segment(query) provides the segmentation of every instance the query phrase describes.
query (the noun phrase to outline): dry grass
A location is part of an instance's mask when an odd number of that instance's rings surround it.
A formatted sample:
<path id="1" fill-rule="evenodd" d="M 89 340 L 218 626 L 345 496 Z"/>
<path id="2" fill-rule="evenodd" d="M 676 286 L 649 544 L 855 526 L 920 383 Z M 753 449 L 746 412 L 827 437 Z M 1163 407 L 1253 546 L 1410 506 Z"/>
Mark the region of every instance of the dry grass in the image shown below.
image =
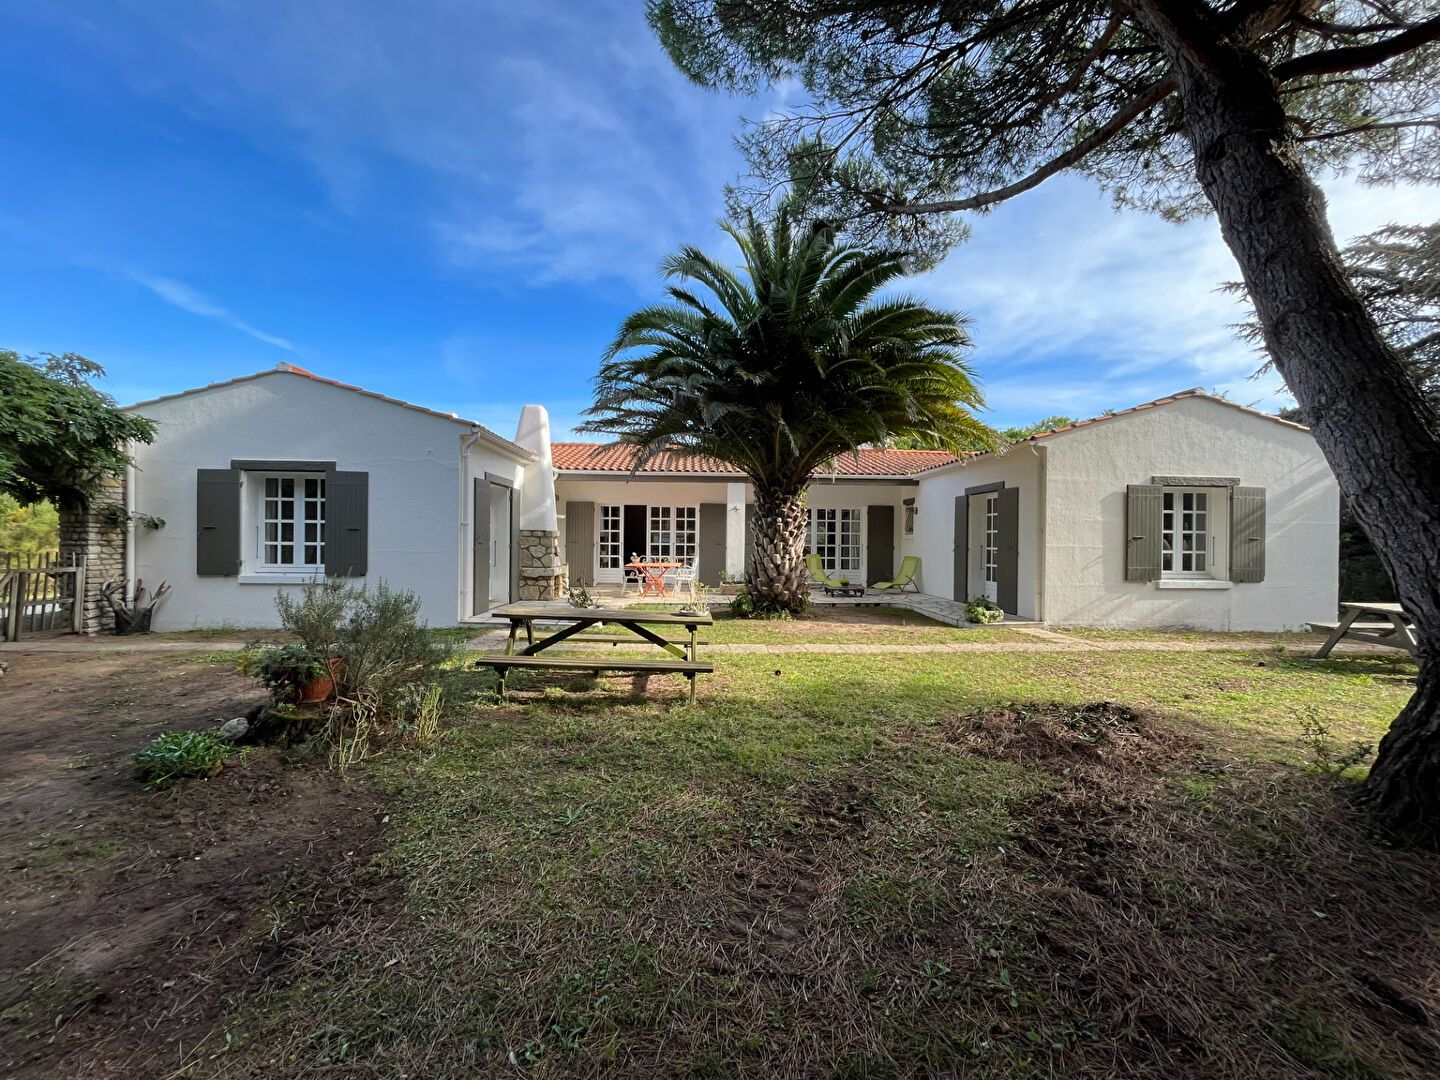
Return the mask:
<path id="1" fill-rule="evenodd" d="M 784 673 L 729 660 L 708 705 L 693 709 L 630 699 L 607 683 L 534 680 L 521 707 L 483 708 L 452 685 L 453 725 L 431 750 L 371 763 L 390 792 L 393 834 L 376 871 L 405 885 L 404 911 L 360 912 L 307 938 L 293 971 L 235 1016 L 234 1033 L 248 1048 L 199 1069 L 229 1075 L 815 1078 L 984 1077 L 1430 1077 L 1440 1073 L 1440 862 L 1378 846 L 1347 810 L 1345 783 L 1269 759 L 1270 732 L 1302 702 L 1322 703 L 1347 735 L 1403 698 L 1395 665 L 1366 661 L 1319 665 L 1243 656 L 1164 658 L 994 656 L 965 669 L 943 658 L 896 667 L 882 660 L 787 660 Z M 1093 684 L 1147 705 L 1139 709 L 1083 697 Z"/>

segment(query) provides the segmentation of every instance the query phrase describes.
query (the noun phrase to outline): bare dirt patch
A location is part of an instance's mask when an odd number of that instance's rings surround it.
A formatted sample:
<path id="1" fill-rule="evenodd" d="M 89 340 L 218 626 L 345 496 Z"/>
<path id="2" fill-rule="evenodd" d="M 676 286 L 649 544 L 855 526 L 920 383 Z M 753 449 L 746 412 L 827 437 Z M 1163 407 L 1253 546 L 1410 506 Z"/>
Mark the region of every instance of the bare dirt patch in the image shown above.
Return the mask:
<path id="1" fill-rule="evenodd" d="M 161 730 L 208 727 L 261 701 L 254 682 L 219 668 L 164 655 L 113 654 L 85 657 L 11 653 L 0 693 L 0 868 L 0 905 L 7 931 L 0 938 L 0 1070 L 11 1076 L 158 1076 L 226 1051 L 225 1020 L 236 996 L 284 973 L 297 941 L 343 912 L 387 899 L 383 886 L 369 884 L 362 873 L 380 834 L 378 799 L 364 783 L 342 781 L 320 767 L 288 768 L 275 750 L 250 750 L 211 780 L 183 782 L 171 791 L 145 793 L 133 776 L 131 754 Z"/>

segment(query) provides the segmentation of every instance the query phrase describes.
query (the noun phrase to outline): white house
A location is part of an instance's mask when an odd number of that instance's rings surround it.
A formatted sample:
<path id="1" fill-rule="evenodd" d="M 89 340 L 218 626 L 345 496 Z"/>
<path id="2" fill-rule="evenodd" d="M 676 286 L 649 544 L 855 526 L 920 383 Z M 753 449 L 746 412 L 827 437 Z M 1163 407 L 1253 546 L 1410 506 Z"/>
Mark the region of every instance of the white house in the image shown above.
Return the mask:
<path id="1" fill-rule="evenodd" d="M 446 626 L 508 600 L 517 589 L 519 523 L 527 500 L 544 506 L 544 477 L 535 469 L 537 454 L 474 423 L 324 379 L 284 363 L 276 369 L 137 404 L 131 409 L 156 421 L 155 443 L 134 447 L 135 466 L 127 478 L 127 499 L 133 511 L 166 522 L 158 531 L 135 527 L 126 558 L 136 576 L 153 585 L 167 579 L 173 590 L 156 612 L 157 627 L 223 626 L 264 627 L 276 624 L 275 587 L 300 585 L 316 576 L 388 582 L 417 592 L 427 621 Z"/>
<path id="2" fill-rule="evenodd" d="M 611 584 L 622 582 L 622 564 L 632 556 L 695 558 L 700 581 L 719 584 L 722 571 L 737 579 L 743 575 L 746 555 L 752 542 L 753 495 L 745 477 L 724 461 L 678 453 L 660 455 L 635 471 L 635 447 L 590 443 L 555 443 L 556 495 L 564 522 L 566 562 L 573 582 Z M 827 471 L 814 477 L 808 490 L 809 550 L 818 551 L 828 572 L 868 583 L 891 579 L 914 546 L 913 515 L 906 517 L 916 500 L 921 471 L 956 462 L 955 455 L 942 451 L 862 448 L 857 454 L 842 454 Z"/>
<path id="3" fill-rule="evenodd" d="M 544 409 L 527 405 L 514 442 L 469 421 L 281 367 L 130 407 L 158 422 L 155 443 L 137 448 L 125 495 L 135 520 L 164 519 L 162 528 L 131 527 L 126 577 L 170 581 L 173 591 L 157 611 L 157 628 L 273 625 L 275 587 L 297 587 L 317 576 L 388 582 L 417 592 L 428 620 L 441 626 L 471 620 L 504 601 L 559 594 L 565 583 L 618 584 L 629 556 L 694 558 L 701 581 L 743 574 L 753 503 L 746 479 L 727 463 L 676 452 L 634 469 L 634 448 L 550 440 Z M 1026 440 L 1000 453 L 972 455 L 867 448 L 841 457 L 809 487 L 810 545 L 830 572 L 868 583 L 893 576 L 905 555 L 919 556 L 922 591 L 961 600 L 987 594 L 1011 614 L 1055 625 L 1283 630 L 1333 616 L 1337 601 L 1338 495 L 1333 478 L 1306 428 L 1194 390 Z"/>
<path id="4" fill-rule="evenodd" d="M 1192 389 L 1179 394 L 1030 438 L 999 453 L 978 455 L 920 474 L 916 553 L 922 557 L 924 591 L 958 599 L 987 594 L 1009 613 L 1054 625 L 1125 628 L 1182 627 L 1216 630 L 1303 630 L 1309 621 L 1332 618 L 1338 604 L 1338 487 L 1308 428 Z"/>

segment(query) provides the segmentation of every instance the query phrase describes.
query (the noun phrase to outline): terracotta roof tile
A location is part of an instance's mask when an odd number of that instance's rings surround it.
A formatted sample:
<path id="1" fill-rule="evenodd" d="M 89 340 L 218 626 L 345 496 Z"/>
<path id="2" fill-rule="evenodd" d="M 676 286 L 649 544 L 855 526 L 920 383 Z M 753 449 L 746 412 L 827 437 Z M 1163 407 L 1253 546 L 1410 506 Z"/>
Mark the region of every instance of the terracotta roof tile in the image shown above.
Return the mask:
<path id="1" fill-rule="evenodd" d="M 855 454 L 847 453 L 836 459 L 831 469 L 821 471 L 821 476 L 906 476 L 956 461 L 956 456 L 946 451 L 861 448 L 858 459 Z M 552 457 L 556 469 L 571 471 L 631 472 L 637 453 L 637 447 L 621 444 L 558 442 L 552 444 Z M 739 469 L 714 457 L 669 450 L 650 460 L 638 471 L 642 473 L 739 475 Z"/>

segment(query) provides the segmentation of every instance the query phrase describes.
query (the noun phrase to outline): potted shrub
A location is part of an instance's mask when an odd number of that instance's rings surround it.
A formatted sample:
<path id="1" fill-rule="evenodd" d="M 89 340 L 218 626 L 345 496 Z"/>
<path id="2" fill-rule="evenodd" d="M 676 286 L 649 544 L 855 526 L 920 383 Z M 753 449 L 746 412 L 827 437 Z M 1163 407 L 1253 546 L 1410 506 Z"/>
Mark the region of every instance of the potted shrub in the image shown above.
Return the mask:
<path id="1" fill-rule="evenodd" d="M 304 703 L 324 701 L 334 692 L 334 680 L 338 674 L 339 660 L 327 658 L 296 644 L 286 644 L 264 648 L 247 663 L 247 671 L 259 678 L 277 700 Z"/>

